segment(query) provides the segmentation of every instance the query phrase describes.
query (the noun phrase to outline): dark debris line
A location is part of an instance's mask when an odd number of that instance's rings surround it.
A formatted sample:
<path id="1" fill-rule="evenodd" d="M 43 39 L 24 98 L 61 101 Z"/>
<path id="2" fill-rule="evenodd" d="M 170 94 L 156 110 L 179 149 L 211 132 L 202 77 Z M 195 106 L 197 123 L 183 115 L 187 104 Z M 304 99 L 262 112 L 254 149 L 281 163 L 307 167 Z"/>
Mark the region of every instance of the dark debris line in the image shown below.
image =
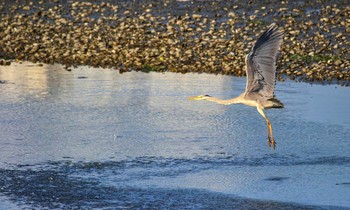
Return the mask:
<path id="1" fill-rule="evenodd" d="M 18 170 L 14 169 L 10 170 L 0 169 L 0 194 L 4 195 L 20 206 L 28 208 L 51 209 L 86 209 L 93 208 L 116 209 L 233 209 L 323 209 L 318 207 L 271 201 L 262 201 L 251 199 L 240 198 L 235 196 L 209 192 L 203 190 L 189 189 L 142 189 L 124 186 L 104 186 L 96 180 L 72 177 L 65 173 L 54 170 Z"/>
<path id="2" fill-rule="evenodd" d="M 340 1 L 297 1 L 237 1 L 189 1 L 185 2 L 175 1 L 123 1 L 69 1 L 57 0 L 47 1 L 39 0 L 14 2 L 8 0 L 0 2 L 0 58 L 7 59 L 28 60 L 33 62 L 60 63 L 67 66 L 76 65 L 88 65 L 96 67 L 113 68 L 123 71 L 138 70 L 144 71 L 199 72 L 245 76 L 244 59 L 257 37 L 270 23 L 275 22 L 284 28 L 286 34 L 279 59 L 277 76 L 280 81 L 286 78 L 312 82 L 333 81 L 346 85 L 350 82 L 350 6 L 346 0 Z M 5 64 L 4 59 L 0 64 Z"/>

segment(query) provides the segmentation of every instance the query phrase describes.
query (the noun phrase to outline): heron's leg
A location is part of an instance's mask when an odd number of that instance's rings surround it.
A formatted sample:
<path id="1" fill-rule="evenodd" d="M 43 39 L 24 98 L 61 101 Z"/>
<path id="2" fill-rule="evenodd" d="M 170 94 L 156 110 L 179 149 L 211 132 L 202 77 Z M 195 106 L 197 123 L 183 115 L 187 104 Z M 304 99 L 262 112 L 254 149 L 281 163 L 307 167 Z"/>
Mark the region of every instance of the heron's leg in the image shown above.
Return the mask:
<path id="1" fill-rule="evenodd" d="M 257 106 L 257 109 L 259 113 L 263 116 L 266 121 L 268 129 L 268 143 L 269 147 L 273 147 L 274 150 L 276 146 L 276 143 L 273 136 L 272 131 L 272 127 L 271 123 L 263 111 L 263 108 L 261 106 Z"/>

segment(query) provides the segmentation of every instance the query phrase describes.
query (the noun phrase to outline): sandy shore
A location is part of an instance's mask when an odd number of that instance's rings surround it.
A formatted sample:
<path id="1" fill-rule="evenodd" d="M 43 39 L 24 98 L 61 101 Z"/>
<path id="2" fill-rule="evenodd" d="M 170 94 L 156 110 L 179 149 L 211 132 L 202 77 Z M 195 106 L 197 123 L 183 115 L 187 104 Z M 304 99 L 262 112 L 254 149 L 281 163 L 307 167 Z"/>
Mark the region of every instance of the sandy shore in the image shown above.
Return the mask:
<path id="1" fill-rule="evenodd" d="M 321 1 L 317 2 L 311 1 L 286 2 L 262 1 L 164 1 L 160 3 L 155 1 L 65 1 L 61 0 L 43 1 L 21 1 L 15 4 L 7 0 L 0 3 L 0 64 L 5 65 L 14 60 L 28 60 L 33 62 L 60 63 L 67 66 L 86 65 L 97 67 L 113 68 L 123 71 L 137 70 L 146 71 L 199 72 L 245 76 L 244 67 L 244 58 L 259 35 L 270 23 L 275 22 L 285 29 L 285 36 L 278 62 L 277 78 L 280 80 L 289 79 L 312 82 L 337 82 L 343 85 L 348 85 L 350 80 L 350 7 L 347 1 Z"/>

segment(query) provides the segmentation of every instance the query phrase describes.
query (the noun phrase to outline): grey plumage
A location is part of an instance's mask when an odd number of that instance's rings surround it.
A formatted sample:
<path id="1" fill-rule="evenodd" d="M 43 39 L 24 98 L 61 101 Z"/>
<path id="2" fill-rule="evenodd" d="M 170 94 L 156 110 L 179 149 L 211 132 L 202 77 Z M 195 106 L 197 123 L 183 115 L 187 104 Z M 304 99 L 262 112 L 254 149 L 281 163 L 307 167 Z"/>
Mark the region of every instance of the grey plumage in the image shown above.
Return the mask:
<path id="1" fill-rule="evenodd" d="M 282 108 L 285 106 L 275 97 L 274 92 L 276 80 L 275 78 L 276 70 L 276 56 L 283 39 L 283 31 L 275 24 L 271 24 L 268 28 L 258 39 L 251 50 L 246 57 L 246 68 L 247 80 L 245 92 L 235 98 L 224 100 L 209 96 L 210 95 L 202 95 L 189 98 L 192 100 L 206 100 L 226 105 L 241 103 L 250 106 L 256 107 L 258 112 L 263 116 L 266 121 L 268 129 L 268 145 L 275 148 L 276 144 L 272 132 L 272 126 L 269 120 L 263 110 L 273 108 Z"/>
<path id="2" fill-rule="evenodd" d="M 259 37 L 252 49 L 249 53 L 246 58 L 246 66 L 247 82 L 246 87 L 245 94 L 248 94 L 252 92 L 258 92 L 262 96 L 268 98 L 273 98 L 274 96 L 275 81 L 276 63 L 276 55 L 277 53 L 283 38 L 283 31 L 279 29 L 276 24 L 271 24 L 267 30 Z"/>

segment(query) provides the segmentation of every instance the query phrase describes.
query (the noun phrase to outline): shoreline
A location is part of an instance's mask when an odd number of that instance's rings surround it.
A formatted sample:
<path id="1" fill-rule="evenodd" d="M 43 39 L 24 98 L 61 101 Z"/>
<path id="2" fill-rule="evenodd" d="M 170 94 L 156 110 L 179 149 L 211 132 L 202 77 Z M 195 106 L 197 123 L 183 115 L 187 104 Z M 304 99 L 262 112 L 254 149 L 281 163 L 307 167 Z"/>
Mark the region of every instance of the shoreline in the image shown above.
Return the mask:
<path id="1" fill-rule="evenodd" d="M 285 30 L 285 36 L 277 62 L 276 80 L 282 81 L 286 79 L 314 83 L 334 83 L 348 86 L 350 82 L 350 13 L 350 7 L 345 1 L 316 3 L 311 1 L 274 3 L 270 1 L 252 2 L 182 1 L 165 1 L 160 4 L 149 0 L 140 2 L 134 1 L 97 1 L 93 3 L 85 1 L 71 2 L 55 0 L 45 1 L 38 0 L 31 2 L 21 2 L 15 5 L 12 1 L 4 1 L 0 6 L 0 38 L 0 65 L 8 65 L 10 60 L 19 60 L 51 64 L 59 63 L 67 67 L 82 65 L 116 69 L 122 72 L 134 70 L 148 72 L 152 71 L 161 72 L 166 71 L 184 73 L 190 72 L 201 73 L 226 74 L 236 76 L 245 76 L 244 65 L 245 57 L 261 32 L 271 23 L 275 22 Z"/>

